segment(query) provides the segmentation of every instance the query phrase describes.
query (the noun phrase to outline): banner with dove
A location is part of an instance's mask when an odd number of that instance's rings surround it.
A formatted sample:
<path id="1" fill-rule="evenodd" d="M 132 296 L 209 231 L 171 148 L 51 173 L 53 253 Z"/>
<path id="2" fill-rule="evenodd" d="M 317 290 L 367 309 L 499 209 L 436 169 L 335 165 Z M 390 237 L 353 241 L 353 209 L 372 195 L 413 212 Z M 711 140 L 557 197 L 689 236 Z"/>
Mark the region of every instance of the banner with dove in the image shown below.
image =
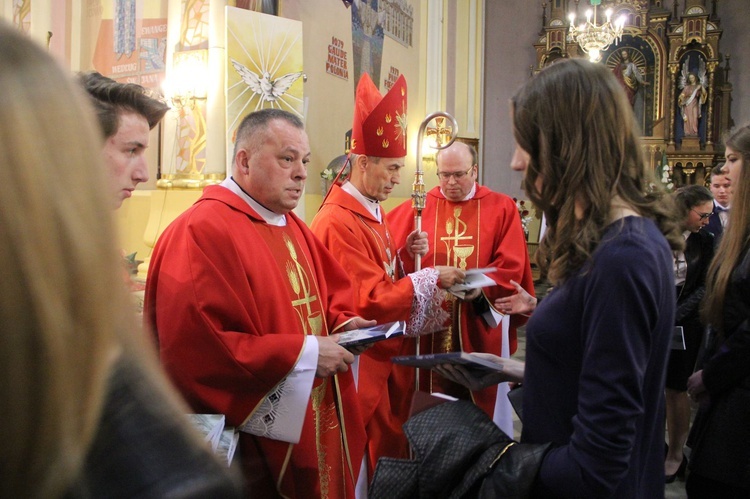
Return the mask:
<path id="1" fill-rule="evenodd" d="M 226 47 L 227 61 L 226 65 L 227 147 L 227 157 L 231 159 L 236 130 L 243 118 L 250 112 L 265 108 L 278 108 L 292 112 L 304 119 L 302 22 L 232 7 L 226 7 Z"/>

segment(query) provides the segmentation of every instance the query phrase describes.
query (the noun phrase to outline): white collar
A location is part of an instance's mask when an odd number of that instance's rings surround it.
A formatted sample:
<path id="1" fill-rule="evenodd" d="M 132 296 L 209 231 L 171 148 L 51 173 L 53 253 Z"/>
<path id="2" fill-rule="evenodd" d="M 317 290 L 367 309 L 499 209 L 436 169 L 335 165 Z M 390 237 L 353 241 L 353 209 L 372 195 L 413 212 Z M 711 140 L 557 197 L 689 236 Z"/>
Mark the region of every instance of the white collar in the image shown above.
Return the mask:
<path id="1" fill-rule="evenodd" d="M 724 206 L 719 203 L 714 199 L 714 201 L 713 201 L 715 206 L 720 208 L 725 211 L 730 209 L 730 205 Z"/>
<path id="2" fill-rule="evenodd" d="M 475 182 L 472 187 L 472 188 L 468 194 L 460 201 L 458 202 L 464 202 L 472 199 L 475 195 L 476 191 L 477 183 Z M 443 196 L 447 199 L 448 199 L 444 192 L 443 191 L 440 187 L 440 191 Z"/>
<path id="3" fill-rule="evenodd" d="M 375 218 L 380 222 L 382 221 L 379 201 L 370 199 L 364 196 L 351 182 L 347 181 L 340 188 L 351 195 L 365 207 L 373 216 Z"/>
<path id="4" fill-rule="evenodd" d="M 245 192 L 231 176 L 223 181 L 220 185 L 221 186 L 226 188 L 240 197 L 270 225 L 282 227 L 287 225 L 286 215 L 273 212 L 264 207 Z"/>

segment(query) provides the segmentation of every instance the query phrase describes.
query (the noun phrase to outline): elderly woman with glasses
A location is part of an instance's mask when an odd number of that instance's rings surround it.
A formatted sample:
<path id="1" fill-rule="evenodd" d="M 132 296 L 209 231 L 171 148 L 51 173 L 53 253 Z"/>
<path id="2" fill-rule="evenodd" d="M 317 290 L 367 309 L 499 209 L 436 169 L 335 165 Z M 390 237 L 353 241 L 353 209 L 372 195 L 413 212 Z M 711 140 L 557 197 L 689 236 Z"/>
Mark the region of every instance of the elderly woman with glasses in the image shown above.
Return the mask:
<path id="1" fill-rule="evenodd" d="M 668 450 L 665 460 L 665 471 L 666 483 L 671 483 L 677 478 L 684 479 L 687 460 L 682 452 L 689 432 L 691 410 L 687 390 L 687 379 L 692 374 L 697 357 L 703 330 L 699 315 L 699 307 L 705 292 L 705 279 L 707 270 L 713 256 L 713 235 L 705 229 L 713 209 L 713 196 L 706 187 L 699 185 L 689 185 L 679 189 L 673 194 L 681 216 L 683 232 L 686 242 L 684 251 L 675 252 L 674 262 L 677 303 L 675 336 L 681 340 L 673 344 L 668 363 L 666 383 L 666 412 L 668 443 Z"/>

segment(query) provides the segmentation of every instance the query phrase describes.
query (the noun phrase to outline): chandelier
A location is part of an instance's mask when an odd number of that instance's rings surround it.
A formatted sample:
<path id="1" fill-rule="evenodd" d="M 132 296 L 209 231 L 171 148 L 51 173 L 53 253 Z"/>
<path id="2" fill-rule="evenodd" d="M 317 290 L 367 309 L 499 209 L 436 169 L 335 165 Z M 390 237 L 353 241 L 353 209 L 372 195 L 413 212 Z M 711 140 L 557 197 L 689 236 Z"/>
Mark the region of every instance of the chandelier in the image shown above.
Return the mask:
<path id="1" fill-rule="evenodd" d="M 597 6 L 601 4 L 601 0 L 590 0 L 593 9 L 588 9 L 585 14 L 586 16 L 586 21 L 578 26 L 575 25 L 575 14 L 571 13 L 569 15 L 570 22 L 569 35 L 573 42 L 578 43 L 584 52 L 588 54 L 590 61 L 597 62 L 601 59 L 601 52 L 607 49 L 614 42 L 616 45 L 621 39 L 625 22 L 625 15 L 621 16 L 614 24 L 611 21 L 612 9 L 606 9 L 606 21 L 600 25 L 597 25 Z"/>

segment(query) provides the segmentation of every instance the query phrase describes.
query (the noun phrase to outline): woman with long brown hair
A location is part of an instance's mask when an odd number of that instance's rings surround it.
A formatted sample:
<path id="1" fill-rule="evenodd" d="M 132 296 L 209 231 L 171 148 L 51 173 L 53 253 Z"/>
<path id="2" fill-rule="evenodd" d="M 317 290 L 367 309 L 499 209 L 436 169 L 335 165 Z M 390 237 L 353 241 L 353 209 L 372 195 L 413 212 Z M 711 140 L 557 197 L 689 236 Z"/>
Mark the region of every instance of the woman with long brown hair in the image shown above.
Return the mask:
<path id="1" fill-rule="evenodd" d="M 665 369 L 675 318 L 675 293 L 672 250 L 684 246 L 671 197 L 662 192 L 643 158 L 638 128 L 625 93 L 608 68 L 580 59 L 558 61 L 530 79 L 511 101 L 516 148 L 510 168 L 525 173 L 523 189 L 534 204 L 543 210 L 549 226 L 537 253 L 537 261 L 554 286 L 534 311 L 526 327 L 526 362 L 484 354 L 484 358 L 500 365 L 500 372 L 481 375 L 458 366 L 441 365 L 438 372 L 475 390 L 504 381 L 523 383 L 523 429 L 520 444 L 510 442 L 507 436 L 476 435 L 478 425 L 461 426 L 471 413 L 471 405 L 460 410 L 467 415 L 449 429 L 465 443 L 475 436 L 480 448 L 469 457 L 467 471 L 458 477 L 465 482 L 478 475 L 484 482 L 469 485 L 483 497 L 529 497 L 664 497 L 664 401 Z M 423 438 L 432 443 L 443 432 L 440 420 L 432 419 L 426 427 L 427 436 L 407 428 L 407 435 L 423 448 Z M 453 407 L 462 408 L 457 402 L 424 411 L 408 422 L 408 426 Z M 430 451 L 439 457 L 460 446 L 448 438 Z M 473 474 L 472 467 L 486 455 L 489 459 Z M 414 454 L 433 457 L 419 449 Z"/>
<path id="2" fill-rule="evenodd" d="M 750 497 L 750 215 L 750 124 L 737 129 L 727 137 L 724 168 L 731 183 L 732 195 L 731 218 L 724 231 L 706 279 L 706 296 L 702 309 L 703 322 L 710 326 L 710 340 L 702 369 L 693 374 L 688 381 L 688 395 L 700 404 L 688 442 L 691 450 L 688 479 L 685 487 L 690 498 L 714 497 L 731 498 Z"/>

